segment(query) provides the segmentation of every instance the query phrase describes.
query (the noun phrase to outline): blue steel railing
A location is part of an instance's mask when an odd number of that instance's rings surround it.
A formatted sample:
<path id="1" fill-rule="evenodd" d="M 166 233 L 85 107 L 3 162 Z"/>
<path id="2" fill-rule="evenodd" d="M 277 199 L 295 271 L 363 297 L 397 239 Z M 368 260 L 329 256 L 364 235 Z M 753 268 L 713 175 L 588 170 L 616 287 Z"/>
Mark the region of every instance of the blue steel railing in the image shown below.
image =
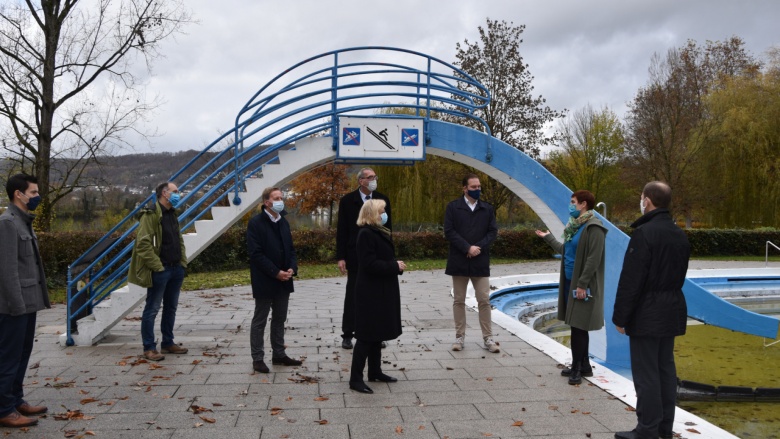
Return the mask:
<path id="1" fill-rule="evenodd" d="M 454 122 L 463 118 L 475 120 L 490 134 L 489 128 L 476 112 L 490 104 L 490 95 L 487 89 L 465 72 L 446 62 L 415 51 L 390 47 L 366 46 L 332 51 L 301 61 L 275 77 L 253 95 L 236 116 L 234 127 L 216 139 L 167 180 L 177 182 L 183 197 L 179 219 L 183 233 L 190 229 L 195 221 L 208 216 L 212 207 L 226 201 L 232 191 L 234 204 L 241 204 L 239 194 L 244 188 L 244 180 L 259 172 L 263 165 L 276 161 L 279 150 L 294 149 L 296 141 L 311 136 L 327 136 L 332 138 L 334 151 L 338 143 L 338 121 L 340 115 L 370 115 L 374 117 L 423 118 L 426 124 L 433 113 Z M 134 243 L 133 237 L 138 224 L 136 217 L 144 207 L 153 207 L 156 200 L 153 193 L 69 266 L 67 289 L 67 345 L 73 345 L 72 327 L 75 320 L 127 282 L 127 272 Z M 397 109 L 412 110 L 414 114 L 393 114 Z"/>

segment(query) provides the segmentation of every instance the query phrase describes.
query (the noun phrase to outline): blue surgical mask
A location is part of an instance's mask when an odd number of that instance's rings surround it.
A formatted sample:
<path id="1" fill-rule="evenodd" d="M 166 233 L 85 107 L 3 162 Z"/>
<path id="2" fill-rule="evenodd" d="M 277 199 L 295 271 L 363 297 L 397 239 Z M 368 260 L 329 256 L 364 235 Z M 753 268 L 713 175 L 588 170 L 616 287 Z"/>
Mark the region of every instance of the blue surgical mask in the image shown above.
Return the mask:
<path id="1" fill-rule="evenodd" d="M 580 214 L 580 211 L 575 207 L 577 206 L 573 204 L 569 204 L 569 212 L 570 216 L 574 218 L 578 218 Z"/>
<path id="2" fill-rule="evenodd" d="M 42 199 L 40 195 L 33 197 L 27 197 L 27 195 L 23 194 L 24 196 L 28 198 L 28 202 L 26 204 L 27 209 L 30 211 L 34 211 L 38 206 L 41 203 Z"/>
<path id="3" fill-rule="evenodd" d="M 178 193 L 171 193 L 169 197 L 169 201 L 171 204 L 173 208 L 177 208 L 180 201 L 180 194 Z"/>
<path id="4" fill-rule="evenodd" d="M 388 216 L 386 212 L 384 212 L 380 214 L 381 220 L 381 224 L 384 225 L 386 224 L 388 220 Z"/>
<path id="5" fill-rule="evenodd" d="M 472 198 L 476 200 L 479 200 L 481 194 L 481 190 L 479 189 L 475 190 L 467 190 L 468 195 Z"/>
<path id="6" fill-rule="evenodd" d="M 285 208 L 283 199 L 278 201 L 273 201 L 272 210 L 277 213 L 281 213 L 284 209 Z"/>

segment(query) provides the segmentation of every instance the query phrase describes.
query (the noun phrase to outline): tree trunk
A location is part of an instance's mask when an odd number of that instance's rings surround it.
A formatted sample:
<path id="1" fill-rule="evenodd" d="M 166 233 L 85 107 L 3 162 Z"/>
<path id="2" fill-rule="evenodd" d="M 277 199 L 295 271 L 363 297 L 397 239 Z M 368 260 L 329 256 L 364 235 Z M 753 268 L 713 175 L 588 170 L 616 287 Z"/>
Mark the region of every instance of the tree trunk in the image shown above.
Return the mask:
<path id="1" fill-rule="evenodd" d="M 43 76 L 41 86 L 42 105 L 38 110 L 39 114 L 38 121 L 38 135 L 37 139 L 38 145 L 36 161 L 36 176 L 38 180 L 39 191 L 42 198 L 41 207 L 36 219 L 39 229 L 43 231 L 50 231 L 53 214 L 53 210 L 50 198 L 51 186 L 50 178 L 51 164 L 53 119 L 55 110 L 54 97 L 55 69 L 56 57 L 60 33 L 60 26 L 57 20 L 56 13 L 59 8 L 53 4 L 47 4 L 43 2 L 42 7 L 45 20 L 43 29 L 46 41 L 45 54 L 43 62 Z"/>

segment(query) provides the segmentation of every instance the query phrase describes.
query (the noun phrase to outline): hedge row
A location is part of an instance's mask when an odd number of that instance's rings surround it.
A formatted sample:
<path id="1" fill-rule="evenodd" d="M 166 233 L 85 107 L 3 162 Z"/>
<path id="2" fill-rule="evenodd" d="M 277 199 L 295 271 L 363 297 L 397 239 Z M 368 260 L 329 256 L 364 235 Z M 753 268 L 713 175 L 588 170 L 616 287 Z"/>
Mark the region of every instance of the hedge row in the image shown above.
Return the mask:
<path id="1" fill-rule="evenodd" d="M 686 230 L 692 248 L 693 256 L 712 256 L 716 255 L 731 256 L 764 255 L 767 240 L 780 245 L 780 231 L 756 231 L 705 229 Z M 65 285 L 68 265 L 82 254 L 103 235 L 98 232 L 64 232 L 39 234 L 41 253 L 51 285 Z M 245 228 L 233 227 L 220 237 L 190 263 L 189 269 L 194 272 L 220 271 L 246 268 L 248 259 Z M 552 250 L 530 230 L 501 230 L 491 249 L 491 254 L 497 257 L 513 259 L 544 259 L 552 257 Z M 394 236 L 397 256 L 401 259 L 411 260 L 420 259 L 442 259 L 447 257 L 448 245 L 441 232 L 396 232 Z M 326 263 L 335 261 L 335 231 L 321 230 L 301 230 L 292 232 L 299 262 L 310 263 Z"/>

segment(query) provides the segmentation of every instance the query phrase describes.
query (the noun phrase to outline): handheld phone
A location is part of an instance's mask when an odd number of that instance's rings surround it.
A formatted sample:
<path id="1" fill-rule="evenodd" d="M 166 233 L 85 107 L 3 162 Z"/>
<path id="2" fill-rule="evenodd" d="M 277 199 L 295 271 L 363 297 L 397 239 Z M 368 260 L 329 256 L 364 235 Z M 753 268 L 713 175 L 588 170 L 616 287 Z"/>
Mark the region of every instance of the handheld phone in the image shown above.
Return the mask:
<path id="1" fill-rule="evenodd" d="M 586 292 L 586 296 L 583 300 L 588 301 L 590 297 L 592 297 L 590 290 L 591 289 L 587 289 Z M 572 297 L 575 299 L 577 299 L 577 294 L 576 296 L 577 291 L 578 290 L 574 289 L 572 291 Z"/>

